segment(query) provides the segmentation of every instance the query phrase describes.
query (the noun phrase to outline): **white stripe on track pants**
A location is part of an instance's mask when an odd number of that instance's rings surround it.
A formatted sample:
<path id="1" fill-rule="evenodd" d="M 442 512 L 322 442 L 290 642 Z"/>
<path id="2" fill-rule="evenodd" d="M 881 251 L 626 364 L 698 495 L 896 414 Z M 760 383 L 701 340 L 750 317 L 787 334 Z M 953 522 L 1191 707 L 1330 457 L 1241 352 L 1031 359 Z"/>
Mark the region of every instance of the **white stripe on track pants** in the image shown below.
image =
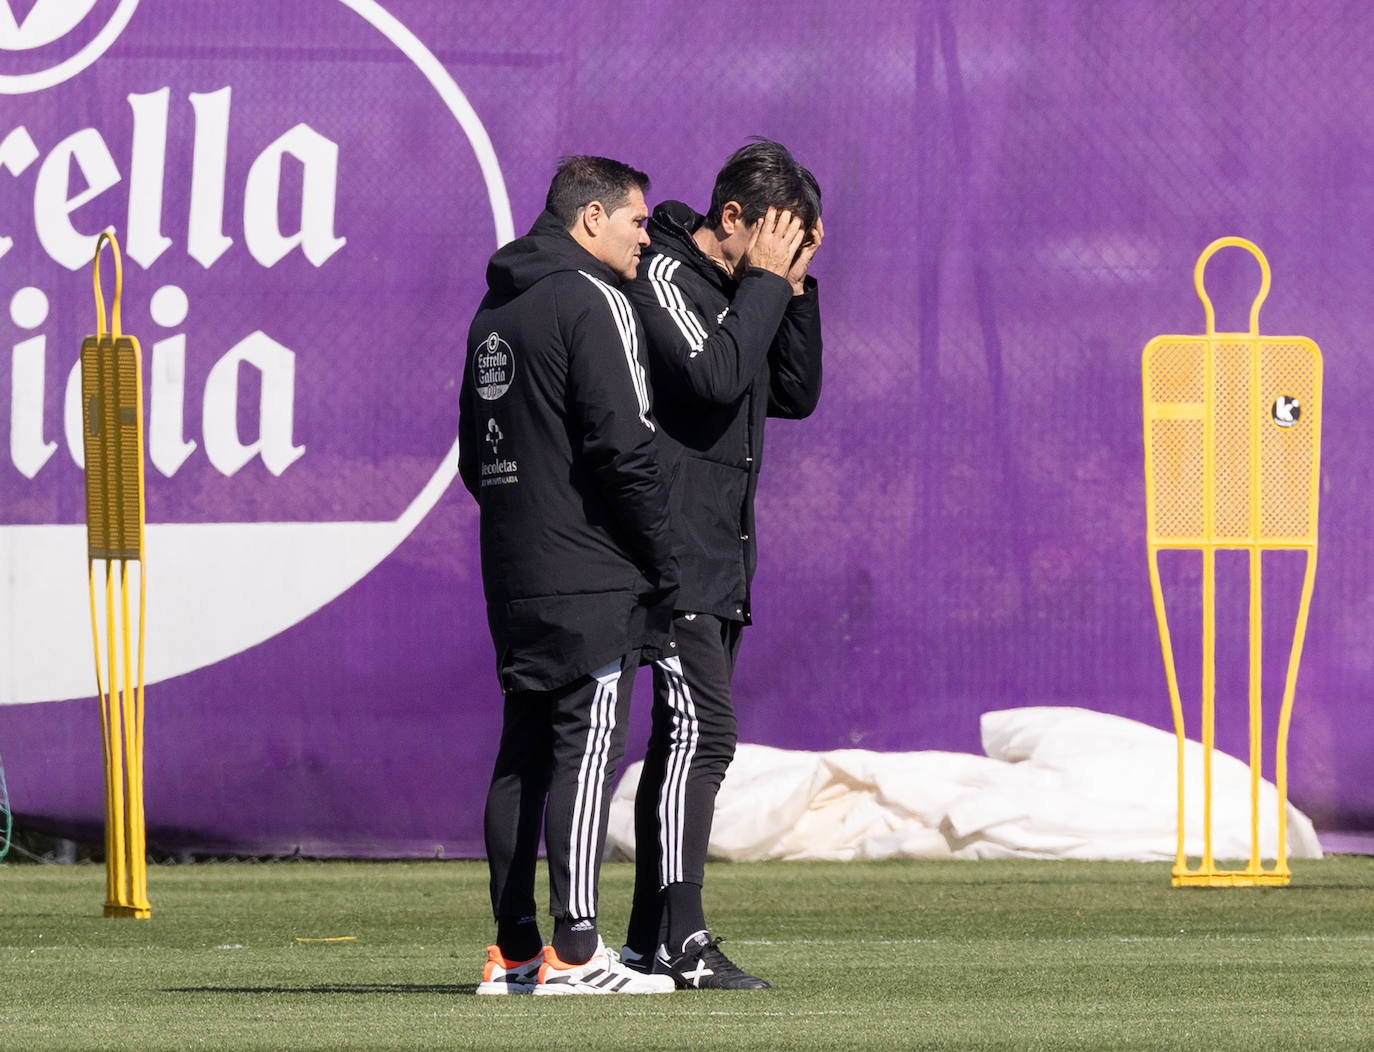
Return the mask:
<path id="1" fill-rule="evenodd" d="M 556 918 L 596 917 L 600 865 L 604 847 L 612 784 L 624 753 L 630 695 L 639 655 L 632 654 L 567 687 L 547 692 L 515 692 L 505 698 L 502 735 L 486 803 L 484 830 L 490 872 L 493 912 L 498 918 L 538 915 L 533 894 L 542 816 L 550 875 L 550 913 Z"/>

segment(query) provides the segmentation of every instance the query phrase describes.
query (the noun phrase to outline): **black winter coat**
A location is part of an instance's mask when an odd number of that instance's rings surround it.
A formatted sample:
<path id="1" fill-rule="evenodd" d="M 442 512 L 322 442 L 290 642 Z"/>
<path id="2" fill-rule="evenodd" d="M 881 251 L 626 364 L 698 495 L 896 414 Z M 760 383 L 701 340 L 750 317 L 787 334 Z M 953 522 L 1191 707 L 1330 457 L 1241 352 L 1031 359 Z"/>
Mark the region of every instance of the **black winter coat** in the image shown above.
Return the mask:
<path id="1" fill-rule="evenodd" d="M 682 202 L 668 201 L 656 206 L 649 224 L 650 241 L 628 293 L 642 319 L 649 342 L 650 371 L 664 465 L 669 474 L 670 508 L 682 582 L 676 609 L 750 623 L 750 586 L 757 564 L 754 507 L 766 416 L 802 419 L 813 411 L 821 394 L 822 345 L 817 283 L 808 276 L 802 294 L 795 297 L 786 278 L 752 267 L 737 281 L 702 252 L 691 236 L 704 219 Z"/>
<path id="2" fill-rule="evenodd" d="M 489 289 L 470 327 L 460 398 L 460 475 L 480 506 L 481 563 L 488 617 L 503 691 L 559 688 L 639 648 L 645 661 L 668 652 L 677 569 L 670 538 L 666 487 L 659 466 L 642 347 L 642 330 L 614 272 L 581 247 L 551 214 L 544 212 L 526 235 L 497 250 L 486 271 Z"/>

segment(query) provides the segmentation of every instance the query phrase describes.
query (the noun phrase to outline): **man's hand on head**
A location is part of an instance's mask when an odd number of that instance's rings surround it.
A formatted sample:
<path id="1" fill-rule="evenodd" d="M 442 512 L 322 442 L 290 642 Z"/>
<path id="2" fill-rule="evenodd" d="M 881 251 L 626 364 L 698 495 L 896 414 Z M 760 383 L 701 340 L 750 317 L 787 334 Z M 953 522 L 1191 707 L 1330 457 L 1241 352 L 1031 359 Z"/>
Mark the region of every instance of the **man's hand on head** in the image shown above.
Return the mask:
<path id="1" fill-rule="evenodd" d="M 815 225 L 806 239 L 801 245 L 786 276 L 793 287 L 794 295 L 801 295 L 804 290 L 804 280 L 808 272 L 810 264 L 822 242 L 824 233 L 822 220 L 818 217 Z"/>
<path id="2" fill-rule="evenodd" d="M 747 256 L 748 266 L 760 268 L 782 277 L 787 278 L 803 242 L 804 233 L 800 219 L 788 210 L 779 210 L 771 206 L 757 225 Z"/>

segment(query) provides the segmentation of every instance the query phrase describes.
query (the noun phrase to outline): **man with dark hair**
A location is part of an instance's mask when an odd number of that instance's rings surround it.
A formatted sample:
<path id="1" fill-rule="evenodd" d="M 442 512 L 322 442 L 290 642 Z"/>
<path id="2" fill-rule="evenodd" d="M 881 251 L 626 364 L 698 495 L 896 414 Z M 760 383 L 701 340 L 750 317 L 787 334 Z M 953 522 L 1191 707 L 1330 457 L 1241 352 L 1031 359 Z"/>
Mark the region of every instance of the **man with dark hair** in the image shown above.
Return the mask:
<path id="1" fill-rule="evenodd" d="M 738 206 L 742 222 L 751 229 L 771 207 L 788 210 L 798 219 L 804 232 L 813 231 L 821 215 L 820 189 L 812 173 L 796 162 L 786 148 L 770 140 L 758 140 L 732 154 L 717 176 L 704 225 L 713 230 L 721 228 L 726 206 L 733 201 Z"/>
<path id="2" fill-rule="evenodd" d="M 563 158 L 548 191 L 545 207 L 565 229 L 572 230 L 581 211 L 592 201 L 601 202 L 608 213 L 615 213 L 629 202 L 633 191 L 638 188 L 641 200 L 648 187 L 647 176 L 623 163 L 600 157 L 576 156 Z"/>
<path id="3" fill-rule="evenodd" d="M 741 970 L 722 953 L 705 922 L 701 891 L 715 798 L 734 751 L 738 732 L 730 686 L 743 626 L 750 623 L 749 589 L 756 564 L 753 506 L 767 415 L 803 419 L 816 406 L 821 387 L 821 341 L 817 286 L 807 270 L 823 236 L 819 187 L 815 179 L 781 144 L 761 139 L 737 151 L 719 171 L 706 217 L 675 200 L 659 204 L 649 224 L 653 241 L 629 293 L 645 325 L 664 470 L 669 476 L 673 536 L 683 578 L 674 617 L 677 651 L 655 662 L 651 737 L 635 801 L 636 851 L 635 897 L 623 959 L 632 967 L 672 976 L 680 987 L 758 989 L 770 984 Z"/>
<path id="4" fill-rule="evenodd" d="M 477 994 L 665 993 L 675 988 L 671 980 L 625 969 L 597 934 L 598 887 L 612 783 L 623 752 L 632 681 L 639 663 L 672 654 L 671 615 L 678 575 L 668 524 L 667 493 L 657 460 L 639 322 L 619 286 L 633 278 L 646 237 L 645 174 L 606 158 L 574 157 L 560 163 L 545 208 L 527 235 L 496 251 L 487 267 L 488 290 L 470 327 L 460 397 L 460 473 L 480 507 L 481 564 L 488 617 L 504 699 L 503 726 L 484 816 L 496 936 Z M 552 946 L 543 946 L 533 894 L 542 817 L 549 871 Z"/>

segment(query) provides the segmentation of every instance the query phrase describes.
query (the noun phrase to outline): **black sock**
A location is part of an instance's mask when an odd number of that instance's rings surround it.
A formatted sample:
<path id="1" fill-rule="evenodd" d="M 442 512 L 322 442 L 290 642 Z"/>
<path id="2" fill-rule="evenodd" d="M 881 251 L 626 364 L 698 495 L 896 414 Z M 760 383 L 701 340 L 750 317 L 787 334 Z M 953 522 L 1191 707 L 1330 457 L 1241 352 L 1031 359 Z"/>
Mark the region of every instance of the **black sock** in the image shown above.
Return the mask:
<path id="1" fill-rule="evenodd" d="M 661 929 L 664 913 L 663 896 L 661 892 L 648 895 L 636 894 L 627 931 L 626 945 L 634 952 L 651 957 L 665 934 Z"/>
<path id="2" fill-rule="evenodd" d="M 543 945 L 536 918 L 532 916 L 523 917 L 497 917 L 497 945 L 504 957 L 510 962 L 524 962 L 536 956 L 540 951 Z"/>
<path id="3" fill-rule="evenodd" d="M 707 929 L 701 895 L 702 886 L 685 882 L 668 884 L 664 893 L 667 917 L 667 934 L 666 945 L 670 954 L 675 955 L 683 951 L 685 942 L 694 934 L 705 933 Z"/>
<path id="4" fill-rule="evenodd" d="M 556 918 L 552 942 L 554 950 L 559 959 L 566 964 L 582 964 L 589 960 L 598 949 L 598 933 L 595 918 Z"/>

